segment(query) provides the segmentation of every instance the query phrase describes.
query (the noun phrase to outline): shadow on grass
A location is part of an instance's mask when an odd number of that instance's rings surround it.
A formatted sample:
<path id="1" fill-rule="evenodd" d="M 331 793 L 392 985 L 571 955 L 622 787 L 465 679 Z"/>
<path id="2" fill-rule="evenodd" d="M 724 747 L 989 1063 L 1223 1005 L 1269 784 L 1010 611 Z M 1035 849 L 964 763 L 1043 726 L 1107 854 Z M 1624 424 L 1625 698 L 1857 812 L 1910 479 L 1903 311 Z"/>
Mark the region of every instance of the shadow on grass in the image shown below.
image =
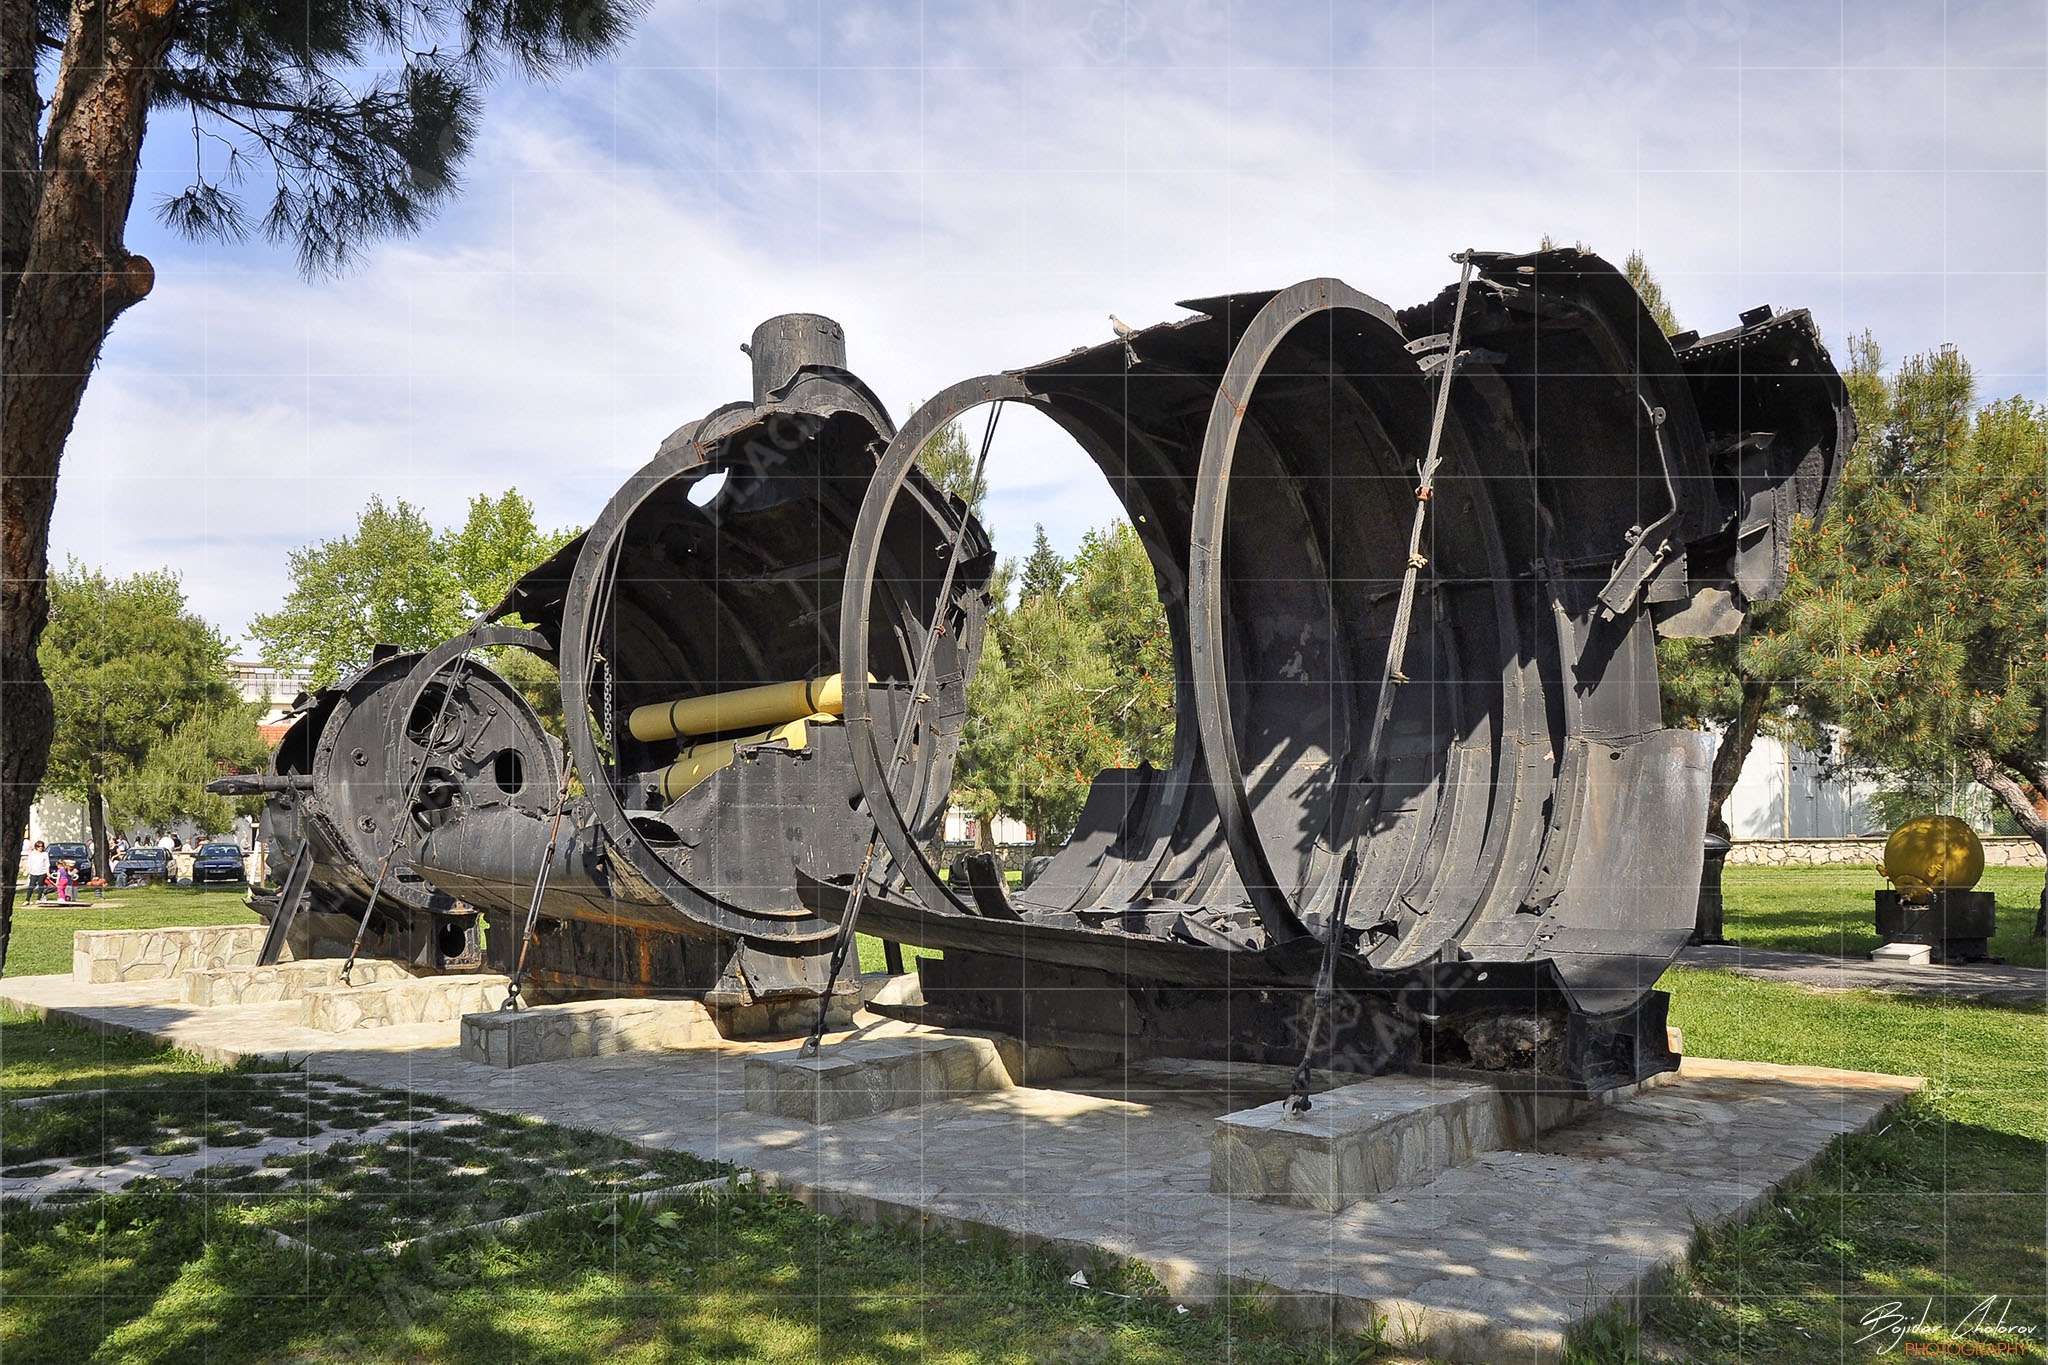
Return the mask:
<path id="1" fill-rule="evenodd" d="M 1141 1272 L 1098 1266 L 1090 1282 L 1124 1297 L 1073 1288 L 1064 1263 L 990 1239 L 953 1240 L 905 1227 L 873 1227 L 815 1215 L 779 1195 L 733 1194 L 650 1209 L 635 1205 L 559 1211 L 509 1233 L 474 1232 L 394 1259 L 343 1257 L 331 1262 L 292 1254 L 232 1226 L 197 1199 L 125 1194 L 59 1211 L 9 1212 L 5 1277 L 9 1358 L 162 1363 L 401 1358 L 464 1362 L 788 1361 L 859 1360 L 884 1365 L 920 1365 L 933 1359 L 1092 1362 L 1359 1360 L 1357 1342 L 1287 1331 L 1256 1302 L 1205 1314 L 1178 1314 Z"/>

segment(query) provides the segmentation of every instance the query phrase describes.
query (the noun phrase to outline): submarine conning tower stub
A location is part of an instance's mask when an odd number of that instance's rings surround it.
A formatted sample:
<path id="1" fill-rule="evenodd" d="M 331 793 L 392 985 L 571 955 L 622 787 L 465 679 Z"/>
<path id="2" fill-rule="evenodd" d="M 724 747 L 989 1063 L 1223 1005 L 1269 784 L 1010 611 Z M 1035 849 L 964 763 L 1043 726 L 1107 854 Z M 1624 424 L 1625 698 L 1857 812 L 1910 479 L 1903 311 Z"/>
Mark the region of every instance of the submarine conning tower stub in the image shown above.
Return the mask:
<path id="1" fill-rule="evenodd" d="M 1477 253 L 1454 362 L 1447 355 L 1456 290 L 1401 313 L 1332 279 L 1187 303 L 1196 314 L 1027 368 L 953 386 L 907 422 L 872 496 L 882 498 L 917 441 L 982 401 L 1024 401 L 1045 410 L 1099 463 L 1148 550 L 1175 640 L 1178 747 L 1171 768 L 1103 772 L 1065 849 L 1015 898 L 956 895 L 884 819 L 883 835 L 907 874 L 913 905 L 882 895 L 864 917 L 873 932 L 950 951 L 926 976 L 950 978 L 956 1003 L 1020 978 L 1014 966 L 974 975 L 967 954 L 1024 962 L 1025 972 L 1094 971 L 1138 986 L 1306 986 L 1341 901 L 1348 929 L 1339 981 L 1377 1003 L 1383 1040 L 1462 1011 L 1558 1009 L 1571 1017 L 1578 1082 L 1590 1090 L 1669 1065 L 1652 986 L 1691 931 L 1713 738 L 1661 727 L 1655 643 L 1659 615 L 1689 634 L 1733 629 L 1746 602 L 1770 595 L 1792 515 L 1818 513 L 1854 429 L 1840 382 L 1806 314 L 1750 315 L 1736 331 L 1673 348 L 1622 273 L 1589 252 L 1529 254 Z M 1395 616 L 1440 366 L 1455 363 L 1407 650 L 1377 773 L 1362 768 Z M 1190 1015 L 1134 995 L 1117 1018 L 1154 1017 L 1182 1048 Z M 1427 1009 L 1389 1002 L 1419 986 Z"/>
<path id="2" fill-rule="evenodd" d="M 744 944 L 740 970 L 757 989 L 776 979 L 812 989 L 837 925 L 808 911 L 795 894 L 797 875 L 848 876 L 864 851 L 871 825 L 836 713 L 841 598 L 849 538 L 880 453 L 896 430 L 880 400 L 848 370 L 840 325 L 817 315 L 791 314 L 764 321 L 750 341 L 754 395 L 678 429 L 609 502 L 590 530 L 522 580 L 493 615 L 516 613 L 556 643 L 566 715 L 591 718 L 568 732 L 607 875 L 670 906 L 669 930 Z M 918 473 L 888 523 L 866 672 L 861 686 L 892 739 L 933 613 L 945 618 L 931 683 L 897 796 L 907 825 L 929 838 L 943 819 L 967 692 L 980 652 L 993 557 L 986 535 L 961 504 Z M 967 538 L 949 601 L 936 601 L 954 537 Z M 702 734 L 644 720 L 670 715 L 709 719 Z"/>

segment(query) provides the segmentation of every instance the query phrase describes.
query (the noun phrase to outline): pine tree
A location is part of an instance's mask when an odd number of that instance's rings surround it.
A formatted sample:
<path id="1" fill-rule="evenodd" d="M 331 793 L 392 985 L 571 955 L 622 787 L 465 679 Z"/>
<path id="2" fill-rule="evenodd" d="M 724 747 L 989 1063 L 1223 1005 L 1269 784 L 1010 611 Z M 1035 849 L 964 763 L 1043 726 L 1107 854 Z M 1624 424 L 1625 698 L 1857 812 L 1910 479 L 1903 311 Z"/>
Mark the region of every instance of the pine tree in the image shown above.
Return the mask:
<path id="1" fill-rule="evenodd" d="M 1884 410 L 1852 454 L 1831 512 L 1795 546 L 1797 569 L 1784 600 L 1785 628 L 1749 641 L 1760 671 L 1797 680 L 1799 711 L 1808 724 L 1840 726 L 1843 762 L 1852 770 L 1938 785 L 1956 759 L 2008 810 L 2021 829 L 2048 849 L 2048 530 L 2048 410 L 2017 396 L 1973 408 L 1975 378 L 1964 359 L 1951 348 L 1907 360 L 1886 388 Z M 2035 932 L 2048 928 L 2048 884 Z"/>
<path id="2" fill-rule="evenodd" d="M 539 79 L 612 51 L 628 36 L 639 0 L 399 0 L 369 5 L 330 0 L 278 5 L 244 0 L 7 0 L 0 12 L 0 333 L 0 428 L 6 435 L 0 491 L 0 786 L 0 960 L 3 968 L 19 860 L 17 840 L 48 766 L 55 714 L 37 654 L 49 608 L 47 550 L 62 455 L 100 351 L 115 322 L 152 291 L 155 268 L 125 244 L 150 114 L 192 150 L 157 167 L 191 166 L 190 180 L 155 206 L 165 225 L 189 235 L 236 243 L 256 230 L 294 251 L 307 274 L 343 267 L 378 236 L 416 231 L 458 190 L 458 172 L 475 142 L 483 88 L 507 68 Z M 263 195 L 253 213 L 240 188 L 253 182 Z"/>
<path id="3" fill-rule="evenodd" d="M 1042 523 L 1035 526 L 1034 546 L 1023 567 L 1019 586 L 1021 601 L 1059 593 L 1067 581 L 1069 566 L 1052 548 Z"/>

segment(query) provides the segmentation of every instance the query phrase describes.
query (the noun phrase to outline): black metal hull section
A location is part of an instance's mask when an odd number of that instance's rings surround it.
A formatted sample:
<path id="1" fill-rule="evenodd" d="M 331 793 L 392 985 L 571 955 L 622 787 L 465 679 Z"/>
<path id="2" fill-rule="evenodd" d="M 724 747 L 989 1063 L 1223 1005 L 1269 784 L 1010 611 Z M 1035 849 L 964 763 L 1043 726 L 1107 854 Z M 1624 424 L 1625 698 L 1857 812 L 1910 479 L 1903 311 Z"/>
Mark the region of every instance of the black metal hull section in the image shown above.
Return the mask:
<path id="1" fill-rule="evenodd" d="M 1304 990 L 1339 913 L 1347 926 L 1339 982 L 1389 1037 L 1415 1030 L 1403 994 L 1418 978 L 1481 1009 L 1550 1018 L 1578 1084 L 1600 1088 L 1670 1064 L 1662 1039 L 1645 1035 L 1653 986 L 1694 925 L 1713 736 L 1661 728 L 1655 648 L 1660 615 L 1676 634 L 1733 630 L 1747 602 L 1776 593 L 1792 515 L 1817 515 L 1854 431 L 1840 382 L 1803 312 L 1674 349 L 1621 275 L 1595 256 L 1568 252 L 1482 257 L 1463 320 L 1403 684 L 1395 689 L 1381 771 L 1363 772 L 1363 752 L 1391 635 L 1452 297 L 1399 313 L 1333 280 L 1190 303 L 1197 315 L 1030 368 L 954 386 L 912 417 L 890 447 L 855 535 L 841 656 L 856 662 L 872 564 L 867 541 L 889 512 L 892 486 L 930 434 L 981 402 L 1030 402 L 1067 429 L 1100 465 L 1148 549 L 1177 644 L 1179 744 L 1172 769 L 1102 773 L 1070 842 L 1007 907 L 957 895 L 926 862 L 910 829 L 889 817 L 889 783 L 866 716 L 847 706 L 856 763 L 901 877 L 901 903 L 868 913 L 876 932 L 1022 964 L 1025 991 L 1060 998 L 1058 973 L 1096 971 L 1135 988 Z M 1237 1035 L 1236 1014 L 1218 1006 L 1215 1035 Z"/>

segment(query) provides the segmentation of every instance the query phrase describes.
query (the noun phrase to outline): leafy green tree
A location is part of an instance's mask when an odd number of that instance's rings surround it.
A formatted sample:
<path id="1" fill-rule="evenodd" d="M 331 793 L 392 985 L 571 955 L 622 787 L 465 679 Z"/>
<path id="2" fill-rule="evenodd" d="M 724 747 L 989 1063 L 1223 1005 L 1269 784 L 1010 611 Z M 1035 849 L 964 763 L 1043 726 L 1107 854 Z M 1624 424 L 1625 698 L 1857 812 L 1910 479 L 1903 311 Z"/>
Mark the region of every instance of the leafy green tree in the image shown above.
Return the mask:
<path id="1" fill-rule="evenodd" d="M 1668 337 L 1683 330 L 1662 287 L 1648 267 L 1640 249 L 1631 251 L 1623 266 L 1623 273 L 1634 287 L 1659 327 Z"/>
<path id="2" fill-rule="evenodd" d="M 51 684 L 56 720 L 47 781 L 51 787 L 85 804 L 98 868 L 110 866 L 106 814 L 109 803 L 118 816 L 168 824 L 157 812 L 200 810 L 198 785 L 216 773 L 209 771 L 192 782 L 163 788 L 162 801 L 145 811 L 133 801 L 135 776 L 158 762 L 176 740 L 201 757 L 260 760 L 265 747 L 228 669 L 228 642 L 188 608 L 177 576 L 167 569 L 114 579 L 73 559 L 50 579 L 51 619 L 40 645 L 41 665 Z"/>
<path id="3" fill-rule="evenodd" d="M 1797 549 L 1799 572 L 1786 595 L 1787 627 L 1752 643 L 1764 671 L 1798 680 L 1801 716 L 1841 728 L 1843 761 L 1852 769 L 1939 784 L 1958 759 L 2027 834 L 2048 849 L 2048 544 L 2048 410 L 2017 396 L 1973 408 L 1975 380 L 1966 361 L 1951 348 L 1905 361 L 1887 388 L 1884 410 L 1846 466 L 1835 508 Z M 2048 885 L 2035 933 L 2048 929 Z"/>
<path id="4" fill-rule="evenodd" d="M 1041 531 L 1035 551 L 1038 589 L 1033 591 L 1029 564 L 1017 605 L 1003 606 L 1018 572 L 1013 560 L 1004 562 L 990 591 L 995 601 L 981 667 L 969 688 L 969 714 L 956 775 L 955 799 L 979 816 L 984 830 L 997 814 L 1018 818 L 1035 830 L 1041 852 L 1058 846 L 1073 828 L 1093 780 L 1103 769 L 1170 762 L 1173 743 L 1173 667 L 1170 635 L 1150 565 L 1132 528 L 1122 524 L 1089 533 L 1071 566 L 1051 550 Z"/>
<path id="5" fill-rule="evenodd" d="M 963 737 L 963 763 L 971 788 L 987 794 L 984 815 L 1005 814 L 1021 819 L 1035 831 L 1041 852 L 1058 846 L 1072 828 L 1093 777 L 1105 767 L 1118 766 L 1127 748 L 1097 709 L 1117 684 L 1098 626 L 1061 593 L 1027 597 L 1005 614 L 970 690 L 970 720 Z"/>
<path id="6" fill-rule="evenodd" d="M 579 534 L 579 528 L 539 529 L 534 519 L 532 503 L 512 487 L 496 498 L 481 494 L 470 498 L 465 524 L 444 537 L 447 563 L 461 598 L 460 612 L 471 621 L 501 602 L 517 580 Z"/>
<path id="7" fill-rule="evenodd" d="M 422 511 L 401 499 L 389 506 L 374 494 L 358 519 L 354 534 L 290 552 L 287 569 L 293 585 L 279 611 L 256 616 L 248 626 L 267 663 L 282 668 L 305 666 L 316 686 L 328 686 L 370 662 L 374 645 L 387 642 L 408 650 L 428 649 L 465 628 L 463 589 L 444 543 Z"/>
<path id="8" fill-rule="evenodd" d="M 342 267 L 380 235 L 418 230 L 459 188 L 458 171 L 474 145 L 483 89 L 507 68 L 539 79 L 613 51 L 629 34 L 637 0 L 397 0 L 376 4 L 323 0 L 283 5 L 226 0 L 9 0 L 0 11 L 0 372 L 8 376 L 0 402 L 0 715 L 0 944 L 11 920 L 21 831 L 49 763 L 55 708 L 38 660 L 49 611 L 47 544 L 63 452 L 105 339 L 118 319 L 152 291 L 154 266 L 124 244 L 150 112 L 169 116 L 170 136 L 190 145 L 190 181 L 157 203 L 159 217 L 176 231 L 233 242 L 256 230 L 294 251 L 307 274 Z M 248 169 L 263 198 L 253 207 L 241 197 Z"/>
<path id="9" fill-rule="evenodd" d="M 125 822 L 164 829 L 188 817 L 206 833 L 225 833 L 237 815 L 256 816 L 263 802 L 261 797 L 227 799 L 205 791 L 205 783 L 225 774 L 263 771 L 271 751 L 258 726 L 266 707 L 260 702 L 246 703 L 236 696 L 209 698 L 167 737 L 149 748 L 141 763 L 116 777 L 109 788 L 110 805 Z"/>
<path id="10" fill-rule="evenodd" d="M 1100 634 L 1113 679 L 1110 688 L 1095 701 L 1094 713 L 1124 747 L 1120 762 L 1127 766 L 1141 760 L 1163 768 L 1171 763 L 1175 728 L 1175 681 L 1172 638 L 1151 563 L 1133 526 L 1121 520 L 1107 529 L 1088 532 L 1071 565 L 1073 581 L 1065 591 Z"/>

